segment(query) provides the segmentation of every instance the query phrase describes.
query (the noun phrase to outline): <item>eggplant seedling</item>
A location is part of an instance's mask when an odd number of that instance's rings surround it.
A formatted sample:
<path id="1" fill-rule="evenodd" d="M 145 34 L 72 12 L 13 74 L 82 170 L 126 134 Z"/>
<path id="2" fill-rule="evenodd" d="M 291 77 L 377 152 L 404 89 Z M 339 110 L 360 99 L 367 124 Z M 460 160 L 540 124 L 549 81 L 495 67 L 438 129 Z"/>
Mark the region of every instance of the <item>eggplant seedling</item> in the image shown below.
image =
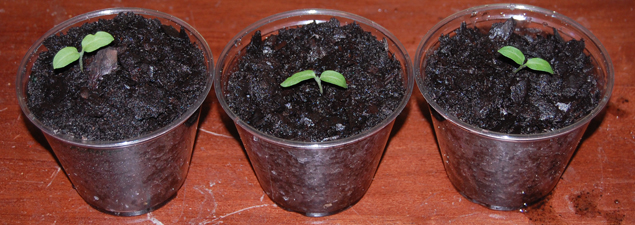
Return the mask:
<path id="1" fill-rule="evenodd" d="M 283 87 L 289 87 L 309 79 L 314 78 L 318 85 L 321 95 L 323 91 L 321 83 L 323 81 L 329 83 L 339 86 L 343 88 L 348 88 L 346 81 L 344 76 L 338 72 L 331 70 L 327 70 L 321 73 L 319 77 L 315 75 L 317 74 L 312 70 L 306 70 L 294 74 L 279 85 Z"/>
<path id="2" fill-rule="evenodd" d="M 541 71 L 553 74 L 555 73 L 549 63 L 545 60 L 540 58 L 530 58 L 525 63 L 525 57 L 523 53 L 518 49 L 512 46 L 505 46 L 498 50 L 499 53 L 506 57 L 511 59 L 515 62 L 520 65 L 520 66 L 512 72 L 516 73 L 526 67 L 527 67 L 533 70 Z"/>
<path id="3" fill-rule="evenodd" d="M 53 68 L 56 69 L 62 68 L 79 59 L 80 69 L 83 71 L 82 57 L 85 52 L 92 52 L 109 44 L 115 39 L 111 34 L 103 31 L 99 31 L 94 34 L 89 34 L 85 36 L 81 43 L 82 47 L 82 51 L 80 52 L 74 47 L 66 47 L 57 52 L 53 60 Z"/>

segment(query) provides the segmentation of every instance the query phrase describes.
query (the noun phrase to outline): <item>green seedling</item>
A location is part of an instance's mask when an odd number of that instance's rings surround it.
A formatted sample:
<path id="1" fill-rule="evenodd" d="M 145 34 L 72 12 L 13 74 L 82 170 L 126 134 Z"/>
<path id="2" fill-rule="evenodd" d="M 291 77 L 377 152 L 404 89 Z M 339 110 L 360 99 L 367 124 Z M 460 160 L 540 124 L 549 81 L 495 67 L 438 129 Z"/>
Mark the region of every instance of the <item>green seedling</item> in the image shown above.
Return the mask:
<path id="1" fill-rule="evenodd" d="M 80 52 L 74 47 L 66 47 L 62 49 L 54 56 L 53 63 L 53 68 L 56 69 L 62 68 L 79 59 L 80 69 L 83 71 L 82 59 L 85 52 L 92 52 L 109 44 L 115 39 L 111 34 L 103 31 L 99 31 L 94 34 L 89 34 L 85 36 L 81 43 L 82 47 L 82 51 Z"/>
<path id="2" fill-rule="evenodd" d="M 518 49 L 514 47 L 510 46 L 505 46 L 498 50 L 499 53 L 506 57 L 511 59 L 515 62 L 520 65 L 518 68 L 513 71 L 515 73 L 526 67 L 527 67 L 533 70 L 541 71 L 553 74 L 555 73 L 549 63 L 545 60 L 540 58 L 530 58 L 525 63 L 525 57 L 523 53 Z"/>
<path id="3" fill-rule="evenodd" d="M 327 70 L 321 73 L 319 77 L 315 75 L 317 74 L 312 70 L 306 70 L 294 74 L 279 85 L 283 87 L 289 87 L 309 79 L 314 78 L 318 85 L 321 95 L 323 92 L 321 81 L 333 84 L 339 86 L 343 88 L 347 88 L 346 80 L 343 75 L 335 71 L 331 70 Z"/>

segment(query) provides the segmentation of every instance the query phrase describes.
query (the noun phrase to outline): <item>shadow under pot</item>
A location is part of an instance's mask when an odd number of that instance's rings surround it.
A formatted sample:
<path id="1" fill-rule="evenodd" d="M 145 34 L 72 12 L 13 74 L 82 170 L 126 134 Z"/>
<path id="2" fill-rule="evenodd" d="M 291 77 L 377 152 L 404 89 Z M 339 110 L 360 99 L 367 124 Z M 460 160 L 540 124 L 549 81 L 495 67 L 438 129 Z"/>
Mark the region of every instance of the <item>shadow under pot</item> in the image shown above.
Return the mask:
<path id="1" fill-rule="evenodd" d="M 495 210 L 514 210 L 522 208 L 541 200 L 553 190 L 573 155 L 589 123 L 606 105 L 610 97 L 614 80 L 613 66 L 607 52 L 595 36 L 575 21 L 552 11 L 532 6 L 515 4 L 495 4 L 475 7 L 461 11 L 443 20 L 427 33 L 418 48 L 415 61 L 419 73 L 416 79 L 419 89 L 428 103 L 443 163 L 449 179 L 457 190 L 469 200 Z M 504 46 L 513 46 L 525 57 L 518 61 L 504 51 Z M 544 59 L 552 71 L 532 65 L 536 58 Z"/>
<path id="2" fill-rule="evenodd" d="M 409 57 L 404 47 L 392 34 L 372 21 L 346 12 L 318 9 L 306 9 L 277 14 L 250 25 L 230 41 L 219 58 L 215 83 L 216 94 L 222 107 L 234 122 L 253 168 L 263 190 L 281 208 L 308 216 L 316 217 L 334 214 L 349 208 L 360 200 L 369 188 L 384 150 L 395 119 L 407 104 L 414 84 L 413 71 Z M 289 87 L 282 83 L 298 72 L 302 78 Z M 344 85 L 333 80 L 335 72 L 341 74 Z"/>
<path id="3" fill-rule="evenodd" d="M 198 122 L 200 107 L 211 88 L 212 82 L 213 61 L 211 51 L 202 36 L 192 27 L 180 19 L 167 14 L 151 10 L 135 8 L 114 8 L 91 12 L 67 20 L 47 32 L 31 46 L 21 63 L 17 76 L 17 94 L 19 103 L 26 117 L 43 132 L 54 153 L 79 195 L 92 207 L 106 213 L 122 216 L 131 216 L 143 214 L 159 208 L 175 196 L 184 182 L 189 169 Z M 66 56 L 80 53 L 79 57 L 68 64 L 54 69 L 53 61 L 57 53 L 65 47 L 75 47 Z M 103 42 L 95 49 L 82 40 Z M 102 31 L 112 36 L 105 43 Z"/>

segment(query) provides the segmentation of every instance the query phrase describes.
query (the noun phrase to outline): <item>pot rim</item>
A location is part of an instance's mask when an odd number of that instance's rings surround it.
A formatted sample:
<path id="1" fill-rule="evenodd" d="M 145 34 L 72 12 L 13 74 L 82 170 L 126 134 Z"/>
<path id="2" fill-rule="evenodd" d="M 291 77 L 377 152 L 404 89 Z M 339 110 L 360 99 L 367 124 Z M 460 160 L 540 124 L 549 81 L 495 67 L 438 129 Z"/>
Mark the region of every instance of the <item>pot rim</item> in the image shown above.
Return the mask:
<path id="1" fill-rule="evenodd" d="M 488 138 L 497 139 L 505 141 L 516 141 L 520 142 L 541 140 L 553 138 L 562 135 L 566 134 L 585 126 L 604 109 L 610 98 L 614 84 L 614 70 L 612 62 L 605 48 L 597 38 L 587 29 L 575 21 L 563 15 L 551 10 L 529 5 L 528 4 L 493 4 L 477 6 L 462 10 L 447 17 L 435 25 L 424 36 L 417 49 L 415 58 L 416 72 L 417 73 L 415 77 L 420 91 L 428 104 L 443 117 L 465 130 Z M 556 18 L 571 29 L 579 31 L 581 35 L 586 36 L 585 42 L 588 50 L 588 45 L 592 44 L 599 50 L 598 63 L 606 65 L 606 78 L 605 91 L 597 106 L 587 115 L 571 125 L 552 131 L 533 134 L 511 134 L 487 130 L 464 122 L 459 119 L 455 116 L 450 114 L 435 102 L 433 98 L 423 88 L 423 72 L 421 66 L 423 65 L 427 51 L 424 47 L 430 42 L 438 42 L 438 37 L 433 37 L 437 31 L 443 28 L 448 23 L 469 15 L 475 16 L 481 11 L 508 10 L 511 12 L 504 14 L 505 19 L 518 17 L 522 18 L 531 17 L 525 15 L 524 12 L 537 12 L 547 17 Z M 497 18 L 488 21 L 502 20 Z M 498 13 L 489 13 L 490 16 Z"/>
<path id="2" fill-rule="evenodd" d="M 145 143 L 163 135 L 173 130 L 192 116 L 200 107 L 208 95 L 213 83 L 214 72 L 213 55 L 206 41 L 199 32 L 186 22 L 174 16 L 160 11 L 142 8 L 126 7 L 117 7 L 97 10 L 89 12 L 76 16 L 56 25 L 39 38 L 28 50 L 22 60 L 18 69 L 16 81 L 16 90 L 19 104 L 26 117 L 43 132 L 52 137 L 69 144 L 79 147 L 95 149 L 102 149 L 123 148 Z M 30 74 L 26 74 L 27 70 L 26 66 L 31 60 L 32 55 L 36 53 L 38 49 L 43 46 L 43 41 L 47 38 L 57 34 L 69 28 L 80 26 L 85 23 L 84 21 L 104 16 L 115 16 L 121 12 L 131 12 L 149 18 L 157 18 L 168 20 L 173 23 L 177 24 L 187 30 L 195 39 L 190 41 L 198 46 L 205 56 L 210 57 L 206 61 L 207 73 L 207 84 L 200 97 L 178 118 L 169 124 L 157 130 L 140 136 L 113 141 L 83 140 L 79 138 L 71 137 L 67 135 L 55 133 L 52 129 L 46 126 L 31 113 L 26 103 L 26 84 Z M 33 60 L 37 60 L 36 56 Z"/>
<path id="3" fill-rule="evenodd" d="M 229 117 L 238 125 L 242 127 L 256 137 L 266 139 L 271 142 L 292 147 L 300 148 L 319 149 L 348 144 L 368 137 L 380 131 L 386 126 L 392 123 L 403 110 L 409 101 L 414 85 L 414 69 L 410 58 L 405 47 L 395 36 L 382 26 L 366 18 L 347 12 L 336 10 L 327 9 L 309 8 L 288 11 L 269 16 L 249 25 L 232 38 L 225 47 L 219 57 L 215 71 L 215 93 L 220 104 Z M 292 18 L 299 18 L 292 24 L 286 24 L 280 27 L 272 28 L 276 30 L 292 26 L 304 25 L 313 22 L 314 19 L 300 17 L 325 16 L 348 19 L 360 24 L 377 29 L 370 33 L 378 32 L 385 36 L 389 42 L 389 45 L 391 41 L 399 52 L 393 52 L 391 53 L 403 55 L 404 61 L 400 61 L 403 65 L 403 74 L 407 76 L 406 91 L 404 97 L 392 113 L 380 123 L 371 128 L 352 136 L 335 140 L 320 142 L 309 142 L 292 140 L 280 138 L 263 132 L 253 127 L 242 120 L 233 112 L 230 109 L 224 97 L 222 85 L 222 76 L 224 64 L 233 57 L 228 55 L 231 49 L 235 47 L 244 37 L 251 41 L 251 37 L 245 37 L 250 33 L 260 28 L 262 26 L 280 20 Z"/>

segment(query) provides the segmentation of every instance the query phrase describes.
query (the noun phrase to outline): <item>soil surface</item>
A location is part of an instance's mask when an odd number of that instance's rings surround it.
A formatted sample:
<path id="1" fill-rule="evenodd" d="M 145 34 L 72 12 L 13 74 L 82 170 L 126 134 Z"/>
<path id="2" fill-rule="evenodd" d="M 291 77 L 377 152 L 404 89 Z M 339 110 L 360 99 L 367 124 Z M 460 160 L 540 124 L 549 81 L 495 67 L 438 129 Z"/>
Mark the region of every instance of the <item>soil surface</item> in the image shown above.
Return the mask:
<path id="1" fill-rule="evenodd" d="M 442 35 L 439 39 L 440 45 L 427 60 L 425 86 L 437 104 L 463 121 L 487 130 L 516 134 L 528 134 L 552 131 L 570 125 L 591 112 L 597 105 L 601 96 L 594 73 L 595 69 L 588 56 L 583 53 L 585 46 L 584 40 L 576 40 L 564 41 L 556 31 L 550 34 L 531 29 L 516 28 L 516 21 L 510 20 L 506 22 L 494 24 L 489 32 L 473 28 L 467 28 L 465 23 L 451 35 Z M 522 50 L 527 59 L 539 57 L 549 62 L 554 70 L 554 75 L 525 68 L 514 74 L 513 70 L 519 66 L 496 51 L 507 44 Z"/>
<path id="2" fill-rule="evenodd" d="M 229 79 L 226 96 L 230 108 L 244 121 L 263 132 L 282 138 L 303 141 L 320 142 L 344 138 L 357 134 L 374 126 L 382 121 L 395 110 L 405 94 L 403 75 L 399 61 L 389 52 L 386 41 L 379 41 L 370 32 L 366 32 L 356 23 L 341 26 L 338 20 L 332 19 L 327 22 L 316 24 L 316 22 L 299 27 L 279 30 L 279 34 L 270 36 L 263 40 L 259 32 L 253 36 L 245 55 L 240 58 L 237 67 Z M 292 74 L 305 70 L 314 70 L 318 76 L 325 70 L 334 70 L 343 74 L 347 81 L 348 90 L 322 81 L 324 92 L 320 94 L 317 83 L 311 79 L 286 89 L 279 85 Z"/>
<path id="3" fill-rule="evenodd" d="M 157 19 L 147 19 L 132 13 L 122 13 L 110 20 L 101 20 L 71 29 L 66 33 L 50 37 L 43 42 L 48 51 L 41 53 L 32 70 L 28 87 L 28 106 L 37 118 L 56 132 L 66 134 L 86 140 L 114 141 L 135 137 L 160 129 L 181 116 L 204 91 L 207 77 L 203 53 L 189 39 L 183 28 L 179 31 L 173 27 L 162 25 Z M 83 59 L 84 71 L 82 72 L 77 61 L 64 68 L 54 70 L 51 63 L 56 52 L 67 46 L 73 46 L 81 51 L 81 40 L 88 34 L 93 34 L 99 31 L 105 31 L 113 35 L 115 39 L 108 47 L 91 53 L 85 53 Z"/>

